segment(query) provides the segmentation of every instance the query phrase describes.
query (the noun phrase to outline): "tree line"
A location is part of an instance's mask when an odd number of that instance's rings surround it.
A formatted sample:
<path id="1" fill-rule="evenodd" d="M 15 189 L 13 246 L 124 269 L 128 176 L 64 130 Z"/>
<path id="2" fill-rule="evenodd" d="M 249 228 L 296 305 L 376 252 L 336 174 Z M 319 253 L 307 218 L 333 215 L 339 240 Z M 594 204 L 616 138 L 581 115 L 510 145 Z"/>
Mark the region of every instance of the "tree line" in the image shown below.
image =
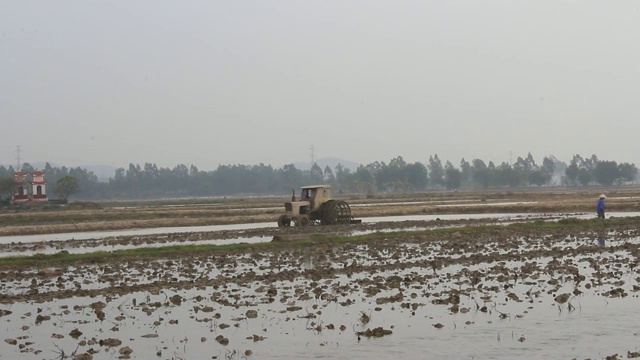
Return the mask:
<path id="1" fill-rule="evenodd" d="M 598 159 L 596 155 L 586 158 L 575 154 L 568 164 L 552 156 L 546 157 L 538 164 L 530 153 L 523 157 L 518 157 L 513 164 L 505 162 L 498 165 L 478 159 L 470 161 L 462 159 L 456 167 L 449 161 L 442 162 L 437 154 L 430 156 L 428 161 L 408 163 L 400 156 L 392 159 L 387 163 L 377 161 L 352 170 L 339 164 L 332 169 L 328 165 L 323 169 L 315 163 L 307 170 L 302 170 L 289 163 L 278 169 L 266 164 L 250 165 L 221 165 L 213 171 L 200 171 L 196 166 L 180 164 L 172 168 L 159 167 L 155 164 L 147 163 L 143 165 L 130 164 L 128 168 L 119 168 L 107 182 L 100 182 L 94 173 L 81 168 L 52 167 L 47 163 L 44 169 L 48 187 L 62 197 L 72 196 L 77 199 L 104 199 L 223 196 L 242 194 L 283 194 L 304 185 L 321 184 L 330 184 L 339 192 L 357 193 L 400 192 L 446 189 L 489 189 L 560 186 L 616 185 L 635 182 L 638 170 L 634 164 Z M 13 191 L 11 177 L 14 171 L 12 167 L 0 166 L 0 198 L 6 201 Z M 35 169 L 28 164 L 23 164 L 22 170 L 29 173 Z"/>

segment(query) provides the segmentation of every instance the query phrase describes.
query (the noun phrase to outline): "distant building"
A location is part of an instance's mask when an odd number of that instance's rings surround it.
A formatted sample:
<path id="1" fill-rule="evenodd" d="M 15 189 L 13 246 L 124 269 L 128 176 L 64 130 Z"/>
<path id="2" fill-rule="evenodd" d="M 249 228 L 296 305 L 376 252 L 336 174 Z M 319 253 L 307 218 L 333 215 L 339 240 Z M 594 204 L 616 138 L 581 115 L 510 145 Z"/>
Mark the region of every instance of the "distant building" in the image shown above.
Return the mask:
<path id="1" fill-rule="evenodd" d="M 25 203 L 29 201 L 29 197 L 28 190 L 29 190 L 27 180 L 27 174 L 19 169 L 18 171 L 14 172 L 13 176 L 14 182 L 16 185 L 15 191 L 12 197 L 12 203 Z"/>
<path id="2" fill-rule="evenodd" d="M 13 173 L 14 184 L 16 184 L 16 188 L 12 198 L 12 203 L 17 204 L 21 204 L 31 202 L 47 202 L 48 198 L 46 192 L 46 181 L 44 178 L 44 172 L 40 170 L 37 170 L 31 173 L 30 181 L 28 178 L 28 174 L 20 170 Z"/>
<path id="3" fill-rule="evenodd" d="M 40 170 L 37 170 L 32 173 L 31 190 L 32 201 L 48 201 L 46 190 L 46 180 L 44 180 L 44 172 Z"/>

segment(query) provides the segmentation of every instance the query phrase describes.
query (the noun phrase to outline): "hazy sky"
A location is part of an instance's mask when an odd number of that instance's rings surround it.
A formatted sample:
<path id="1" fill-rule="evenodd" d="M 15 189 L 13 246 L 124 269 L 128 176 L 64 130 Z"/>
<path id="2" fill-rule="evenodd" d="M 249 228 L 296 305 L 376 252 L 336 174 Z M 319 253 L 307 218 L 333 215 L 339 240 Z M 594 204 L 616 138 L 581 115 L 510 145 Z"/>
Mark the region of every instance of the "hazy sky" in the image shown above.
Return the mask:
<path id="1" fill-rule="evenodd" d="M 190 1 L 147 0 L 125 1 L 56 1 L 0 0 L 0 164 L 16 164 L 16 146 L 20 144 L 22 162 L 47 161 L 62 165 L 107 164 L 117 166 L 149 162 L 166 167 L 191 163 L 203 170 L 213 170 L 220 164 L 282 164 L 311 160 L 311 145 L 316 158 L 338 157 L 364 164 L 403 156 L 407 162 L 426 162 L 433 153 L 457 166 L 461 158 L 491 160 L 497 164 L 530 152 L 538 162 L 550 154 L 568 162 L 574 153 L 640 165 L 640 3 L 636 1 L 483 0 L 403 1 L 344 0 Z"/>

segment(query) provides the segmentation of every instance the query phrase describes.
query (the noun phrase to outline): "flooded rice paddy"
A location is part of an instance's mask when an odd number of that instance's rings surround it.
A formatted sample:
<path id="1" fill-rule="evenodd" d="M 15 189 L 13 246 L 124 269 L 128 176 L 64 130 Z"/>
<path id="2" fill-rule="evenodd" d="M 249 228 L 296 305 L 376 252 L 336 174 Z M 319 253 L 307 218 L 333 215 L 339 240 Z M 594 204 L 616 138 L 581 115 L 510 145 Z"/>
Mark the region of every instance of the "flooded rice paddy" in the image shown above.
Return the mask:
<path id="1" fill-rule="evenodd" d="M 219 245 L 241 243 L 257 243 L 271 241 L 279 232 L 275 223 L 254 223 L 250 224 L 233 224 L 185 227 L 168 227 L 51 234 L 0 236 L 0 257 L 15 256 L 30 256 L 36 254 L 53 254 L 63 251 L 76 254 L 99 251 L 109 251 L 149 247 L 159 247 L 186 244 L 196 245 L 211 244 Z M 505 224 L 517 221 L 529 221 L 537 219 L 548 220 L 555 220 L 569 216 L 580 217 L 585 215 L 581 214 L 552 215 L 548 214 L 443 214 L 438 216 L 434 215 L 422 215 L 373 217 L 362 219 L 365 225 L 349 227 L 342 231 L 342 235 L 362 235 L 380 231 L 402 231 L 423 230 L 427 227 L 408 226 L 407 222 L 431 223 L 430 228 L 448 226 L 448 221 L 481 220 Z"/>
<path id="2" fill-rule="evenodd" d="M 242 242 L 279 240 L 292 246 L 202 252 L 174 258 L 127 258 L 116 261 L 81 262 L 63 267 L 4 269 L 0 272 L 0 358 L 9 359 L 312 359 L 325 358 L 363 359 L 378 358 L 494 359 L 532 358 L 576 359 L 640 358 L 640 323 L 637 316 L 640 274 L 637 268 L 640 251 L 640 236 L 634 226 L 600 227 L 597 231 L 515 230 L 507 226 L 432 233 L 424 230 L 467 225 L 505 224 L 521 221 L 554 221 L 568 216 L 494 216 L 484 214 L 484 219 L 463 218 L 409 219 L 381 224 L 372 219 L 357 227 L 324 227 L 312 229 L 259 227 L 202 229 L 192 232 L 151 232 L 144 234 L 114 234 L 80 239 L 1 242 L 5 252 L 66 251 L 163 244 L 238 241 Z M 310 245 L 296 245 L 295 240 L 310 236 L 309 231 L 319 234 L 376 234 L 363 241 L 333 243 L 318 241 Z"/>
<path id="3" fill-rule="evenodd" d="M 0 236 L 0 257 L 17 256 L 30 256 L 36 254 L 54 254 L 60 252 L 76 254 L 99 251 L 108 251 L 169 246 L 189 244 L 194 245 L 214 244 L 219 245 L 245 243 L 259 243 L 271 241 L 275 235 L 280 233 L 274 223 L 252 223 L 183 227 L 169 227 L 100 231 L 70 233 Z M 537 220 L 548 221 L 555 221 L 566 218 L 589 219 L 594 215 L 581 213 L 559 214 L 545 214 L 517 213 L 515 214 L 456 214 L 392 216 L 363 218 L 363 226 L 353 226 L 341 231 L 341 235 L 364 235 L 376 232 L 417 231 L 448 226 L 455 226 L 461 222 L 479 221 L 483 224 L 507 224 Z M 609 217 L 627 217 L 640 216 L 640 213 L 632 212 L 610 213 Z"/>

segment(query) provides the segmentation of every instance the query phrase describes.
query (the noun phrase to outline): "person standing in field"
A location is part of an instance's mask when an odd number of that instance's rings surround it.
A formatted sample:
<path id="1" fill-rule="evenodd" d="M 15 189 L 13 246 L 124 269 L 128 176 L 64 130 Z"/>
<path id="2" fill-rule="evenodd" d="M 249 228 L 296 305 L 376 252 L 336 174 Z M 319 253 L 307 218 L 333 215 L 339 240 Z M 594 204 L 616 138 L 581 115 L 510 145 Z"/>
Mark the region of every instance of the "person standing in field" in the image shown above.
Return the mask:
<path id="1" fill-rule="evenodd" d="M 596 210 L 598 218 L 605 218 L 605 204 L 604 199 L 605 201 L 606 197 L 604 194 L 601 194 L 598 199 L 597 202 L 596 206 Z"/>

